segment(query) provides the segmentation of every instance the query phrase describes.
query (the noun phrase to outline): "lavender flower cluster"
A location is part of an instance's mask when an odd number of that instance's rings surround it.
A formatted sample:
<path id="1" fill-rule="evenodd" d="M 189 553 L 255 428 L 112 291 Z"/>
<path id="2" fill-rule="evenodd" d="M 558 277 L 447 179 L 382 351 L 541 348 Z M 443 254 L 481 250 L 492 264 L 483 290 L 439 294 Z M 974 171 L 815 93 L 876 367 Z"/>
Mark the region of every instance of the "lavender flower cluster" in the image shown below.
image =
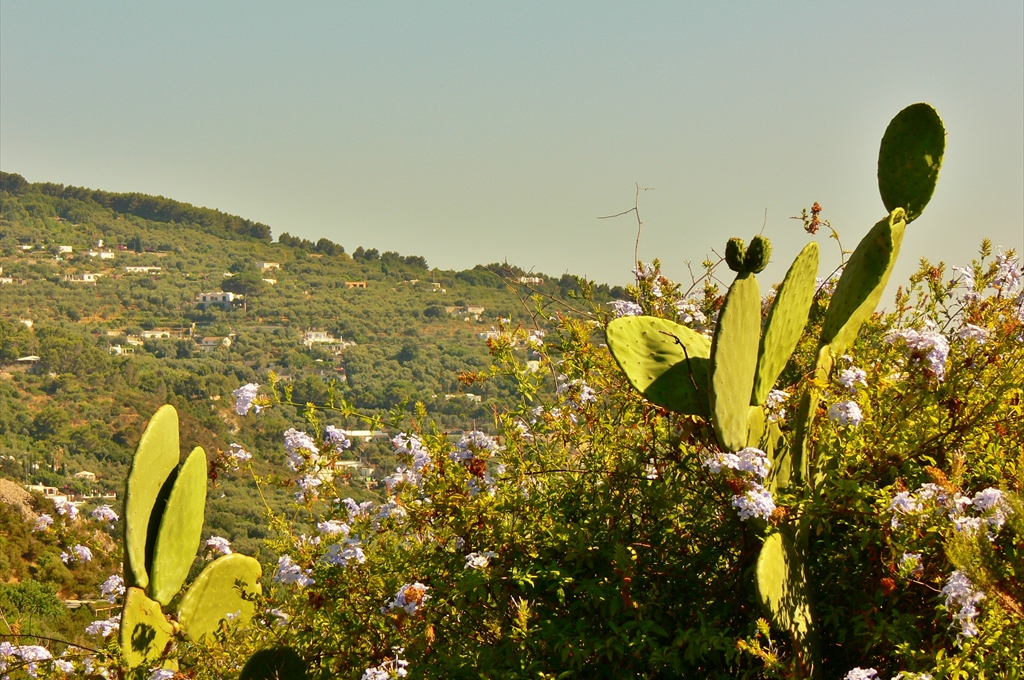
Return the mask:
<path id="1" fill-rule="evenodd" d="M 736 471 L 744 477 L 744 492 L 733 496 L 731 505 L 736 508 L 741 520 L 745 520 L 757 517 L 768 520 L 776 508 L 775 504 L 770 492 L 761 484 L 770 471 L 770 463 L 765 452 L 752 446 L 735 453 L 715 452 L 703 461 L 702 465 L 715 474 L 719 474 L 725 469 Z"/>

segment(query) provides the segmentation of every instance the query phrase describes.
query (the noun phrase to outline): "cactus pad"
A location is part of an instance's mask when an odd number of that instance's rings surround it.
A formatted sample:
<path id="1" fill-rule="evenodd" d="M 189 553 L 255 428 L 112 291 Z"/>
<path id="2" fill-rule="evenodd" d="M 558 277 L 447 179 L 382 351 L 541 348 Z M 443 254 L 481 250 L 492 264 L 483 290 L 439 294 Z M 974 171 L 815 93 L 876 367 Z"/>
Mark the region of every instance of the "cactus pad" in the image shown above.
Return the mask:
<path id="1" fill-rule="evenodd" d="M 730 288 L 721 310 L 714 338 L 711 347 L 710 394 L 712 421 L 720 445 L 727 451 L 738 451 L 745 447 L 747 440 L 749 407 L 757 363 L 760 335 L 761 303 L 758 284 L 753 274 L 739 274 Z"/>
<path id="2" fill-rule="evenodd" d="M 172 406 L 166 405 L 158 409 L 149 422 L 140 440 L 127 481 L 124 510 L 125 544 L 124 572 L 126 584 L 144 588 L 148 585 L 149 577 L 146 565 L 146 548 L 150 517 L 161 489 L 178 464 L 180 456 L 177 412 Z"/>
<path id="3" fill-rule="evenodd" d="M 880 147 L 878 161 L 878 184 L 883 203 L 890 213 L 898 207 L 905 209 L 908 223 L 919 217 L 932 195 L 940 172 L 945 146 L 945 128 L 937 112 L 929 104 L 919 103 L 905 108 L 892 119 L 883 136 Z"/>
<path id="4" fill-rule="evenodd" d="M 780 531 L 768 536 L 763 545 L 757 561 L 755 582 L 758 598 L 773 624 L 780 629 L 789 632 L 799 641 L 806 641 L 813 632 L 813 624 L 805 572 L 798 553 L 790 539 Z"/>
<path id="5" fill-rule="evenodd" d="M 769 311 L 760 345 L 757 371 L 752 398 L 752 404 L 763 404 L 796 347 L 805 327 L 813 300 L 819 257 L 818 243 L 812 241 L 806 245 L 794 261 L 778 289 L 775 300 Z"/>
<path id="6" fill-rule="evenodd" d="M 262 574 L 261 566 L 256 559 L 235 552 L 218 558 L 205 567 L 186 592 L 177 608 L 179 621 L 184 632 L 195 641 L 201 641 L 204 636 L 218 631 L 221 621 L 237 612 L 238 616 L 234 620 L 237 626 L 245 626 L 251 619 L 254 609 L 254 603 L 242 597 L 242 591 L 250 595 L 262 592 L 259 580 Z"/>
<path id="7" fill-rule="evenodd" d="M 738 238 L 730 238 L 726 244 L 725 259 L 730 270 L 740 273 L 745 271 L 744 266 L 745 248 L 743 240 Z"/>
<path id="8" fill-rule="evenodd" d="M 128 587 L 123 606 L 119 633 L 121 650 L 126 665 L 130 668 L 154 666 L 165 654 L 166 649 L 175 632 L 173 624 L 166 619 L 158 603 L 148 598 L 140 588 Z"/>
<path id="9" fill-rule="evenodd" d="M 200 447 L 196 447 L 182 465 L 175 480 L 162 515 L 154 546 L 150 571 L 149 593 L 153 599 L 165 605 L 178 593 L 187 576 L 199 546 L 204 518 L 207 486 L 207 462 L 204 450 Z"/>
<path id="10" fill-rule="evenodd" d="M 743 270 L 756 274 L 763 271 L 769 263 L 772 251 L 770 241 L 761 235 L 757 235 L 752 240 L 750 244 L 747 248 L 743 260 Z"/>
<path id="11" fill-rule="evenodd" d="M 607 342 L 610 351 L 632 386 L 650 401 L 671 411 L 691 415 L 709 415 L 709 397 L 707 393 L 710 345 L 706 337 L 682 325 L 655 317 L 639 316 L 614 319 L 607 327 Z"/>
<path id="12" fill-rule="evenodd" d="M 843 353 L 854 341 L 861 326 L 872 314 L 881 298 L 896 261 L 906 226 L 903 208 L 896 208 L 889 217 L 878 222 L 863 238 L 850 258 L 832 296 L 822 327 L 819 346 L 831 345 L 834 356 Z"/>
<path id="13" fill-rule="evenodd" d="M 292 649 L 288 647 L 277 647 L 258 651 L 253 654 L 243 668 L 238 680 L 306 680 L 306 665 L 298 654 Z"/>

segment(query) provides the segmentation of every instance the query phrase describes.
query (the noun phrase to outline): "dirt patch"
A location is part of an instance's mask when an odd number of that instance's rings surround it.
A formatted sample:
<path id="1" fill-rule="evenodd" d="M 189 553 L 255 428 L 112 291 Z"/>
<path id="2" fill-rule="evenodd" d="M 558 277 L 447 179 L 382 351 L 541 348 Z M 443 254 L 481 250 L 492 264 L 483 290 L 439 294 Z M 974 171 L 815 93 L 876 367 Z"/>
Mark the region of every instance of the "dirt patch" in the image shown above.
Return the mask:
<path id="1" fill-rule="evenodd" d="M 0 479 L 0 503 L 14 506 L 29 521 L 34 522 L 38 515 L 32 509 L 32 495 L 18 484 L 8 479 Z"/>

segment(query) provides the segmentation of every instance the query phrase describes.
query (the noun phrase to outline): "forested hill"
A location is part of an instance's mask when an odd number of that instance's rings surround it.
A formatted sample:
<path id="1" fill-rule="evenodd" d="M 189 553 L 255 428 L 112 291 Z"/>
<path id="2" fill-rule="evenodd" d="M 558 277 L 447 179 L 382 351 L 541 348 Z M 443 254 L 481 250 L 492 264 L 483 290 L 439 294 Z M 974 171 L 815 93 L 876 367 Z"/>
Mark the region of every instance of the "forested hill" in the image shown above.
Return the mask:
<path id="1" fill-rule="evenodd" d="M 441 428 L 490 428 L 494 410 L 510 400 L 512 386 L 491 382 L 461 388 L 457 374 L 487 367 L 487 335 L 502 317 L 516 323 L 527 319 L 521 299 L 536 291 L 563 301 L 578 287 L 574 276 L 550 277 L 505 264 L 455 271 L 429 269 L 424 257 L 377 251 L 368 242 L 351 251 L 325 238 L 315 242 L 283 234 L 273 243 L 266 225 L 163 198 L 24 182 L 20 176 L 4 173 L 0 203 L 0 476 L 81 491 L 92 489 L 120 492 L 126 467 L 144 423 L 161 403 L 173 403 L 182 414 L 183 446 L 202 445 L 211 452 L 237 442 L 253 447 L 263 466 L 283 463 L 280 432 L 303 421 L 294 412 L 275 412 L 243 427 L 232 407 L 231 391 L 249 381 L 264 383 L 271 370 L 292 386 L 296 401 L 323 401 L 332 380 L 344 398 L 365 411 L 380 411 L 404 400 L 422 401 Z M 248 489 L 238 488 L 212 503 L 209 528 L 235 539 L 256 538 L 261 511 Z M 387 447 L 375 441 L 354 452 L 379 473 L 388 466 Z M 241 296 L 222 306 L 202 304 L 202 295 L 221 291 Z M 595 298 L 604 301 L 620 293 L 595 285 Z M 73 478 L 80 470 L 97 473 L 96 483 Z"/>

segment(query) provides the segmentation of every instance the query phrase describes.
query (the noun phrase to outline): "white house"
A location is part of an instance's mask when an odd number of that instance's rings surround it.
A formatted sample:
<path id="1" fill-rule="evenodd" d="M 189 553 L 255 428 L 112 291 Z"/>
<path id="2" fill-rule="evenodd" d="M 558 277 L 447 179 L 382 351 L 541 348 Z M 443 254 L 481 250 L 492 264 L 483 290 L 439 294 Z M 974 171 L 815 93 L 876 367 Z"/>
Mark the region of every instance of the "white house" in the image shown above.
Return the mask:
<path id="1" fill-rule="evenodd" d="M 73 246 L 65 245 L 58 245 L 58 254 L 69 254 L 73 253 Z"/>
<path id="2" fill-rule="evenodd" d="M 271 270 L 280 270 L 281 267 L 280 263 L 274 262 L 256 262 L 256 266 L 260 268 L 264 272 Z"/>
<path id="3" fill-rule="evenodd" d="M 157 266 L 125 266 L 125 271 L 129 273 L 141 273 L 146 274 L 153 273 L 161 271 L 161 267 Z"/>
<path id="4" fill-rule="evenodd" d="M 78 283 L 84 283 L 95 284 L 101 275 L 97 273 L 89 273 L 84 273 L 73 275 L 67 275 L 64 277 L 64 281 Z"/>
<path id="5" fill-rule="evenodd" d="M 212 292 L 204 292 L 197 296 L 196 301 L 197 306 L 207 308 L 212 305 L 218 305 L 225 309 L 230 309 L 234 305 L 236 300 L 241 300 L 243 296 L 231 292 L 217 291 Z"/>
<path id="6" fill-rule="evenodd" d="M 229 348 L 233 342 L 230 337 L 215 336 L 201 337 L 198 342 L 200 351 L 208 352 L 223 348 Z"/>

